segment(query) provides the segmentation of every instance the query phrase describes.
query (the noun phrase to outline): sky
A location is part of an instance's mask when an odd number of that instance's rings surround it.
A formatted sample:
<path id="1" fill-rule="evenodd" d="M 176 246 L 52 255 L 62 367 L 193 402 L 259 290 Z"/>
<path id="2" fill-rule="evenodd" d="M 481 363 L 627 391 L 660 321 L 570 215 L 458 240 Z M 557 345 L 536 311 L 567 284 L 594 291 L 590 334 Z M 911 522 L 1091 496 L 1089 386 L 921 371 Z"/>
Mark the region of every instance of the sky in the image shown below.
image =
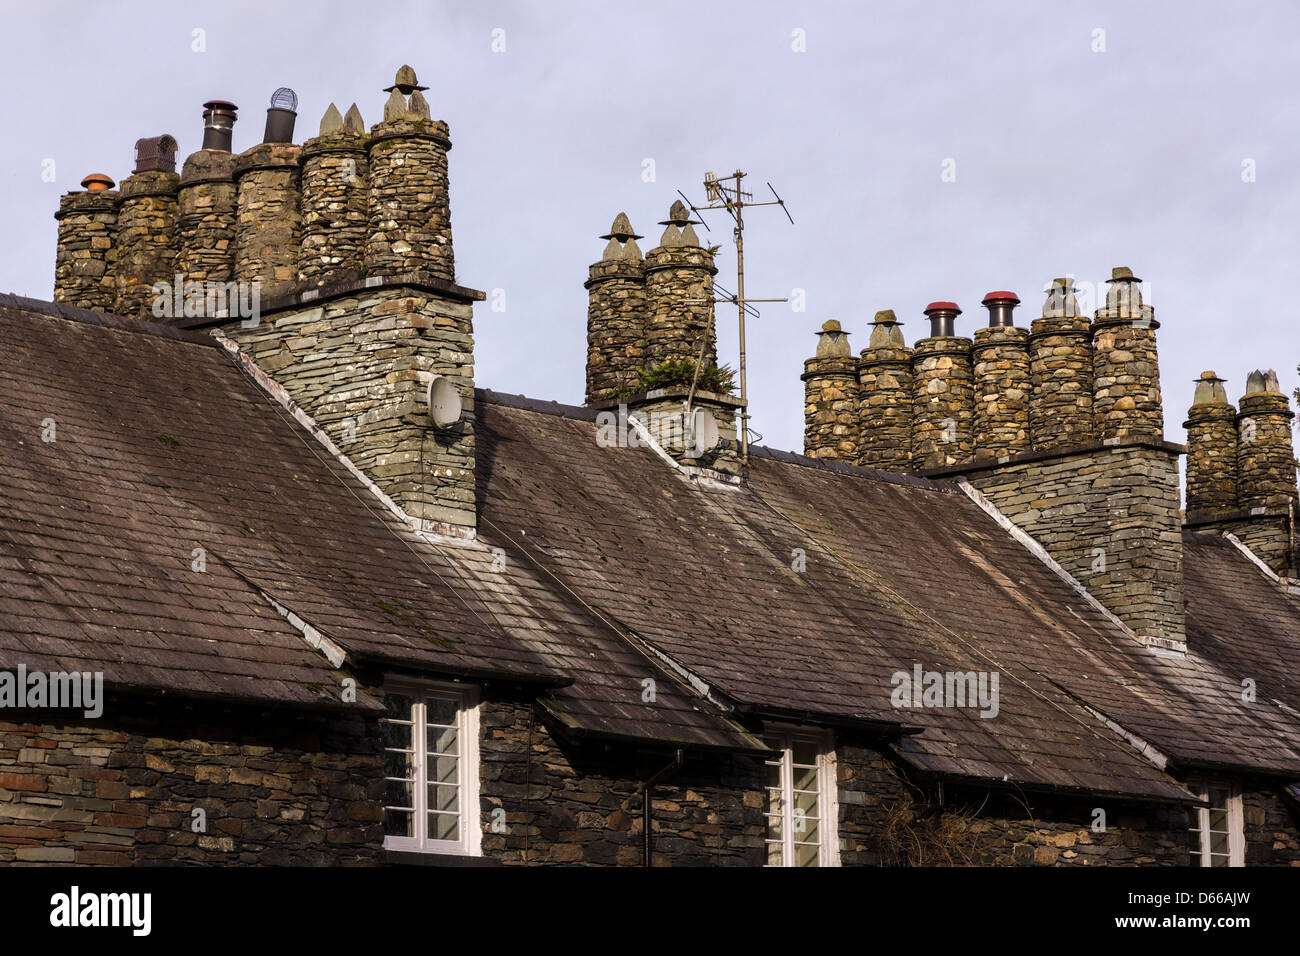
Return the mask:
<path id="1" fill-rule="evenodd" d="M 299 93 L 298 143 L 314 135 L 326 106 L 357 103 L 368 127 L 377 122 L 398 65 L 415 67 L 434 116 L 450 123 L 451 210 L 458 282 L 490 294 L 475 310 L 477 385 L 579 405 L 584 393 L 586 274 L 616 213 L 624 210 L 652 248 L 677 189 L 701 203 L 703 173 L 744 169 L 761 200 L 770 181 L 789 205 L 794 226 L 776 209 L 752 209 L 745 234 L 747 292 L 754 297 L 792 297 L 792 304 L 765 304 L 746 327 L 752 427 L 773 448 L 802 450 L 803 368 L 822 322 L 837 318 L 861 350 L 876 310 L 895 309 L 910 343 L 928 333 L 922 310 L 930 300 L 957 301 L 959 335 L 988 322 L 979 302 L 992 289 L 1018 292 L 1022 327 L 1038 316 L 1049 279 L 1071 274 L 1084 289 L 1102 288 L 1113 266 L 1128 266 L 1143 280 L 1158 321 L 1166 437 L 1178 442 L 1196 376 L 1214 368 L 1236 401 L 1252 368 L 1273 367 L 1288 394 L 1298 383 L 1297 302 L 1287 279 L 1300 261 L 1300 140 L 1294 72 L 1300 3 L 1124 2 L 782 3 L 768 2 L 543 3 L 121 2 L 19 4 L 2 0 L 9 41 L 0 71 L 8 147 L 0 155 L 0 202 L 9 213 L 0 237 L 0 291 L 52 297 L 58 199 L 91 171 L 126 178 L 137 138 L 171 133 L 183 158 L 201 145 L 203 101 L 216 97 L 237 103 L 236 152 L 260 142 L 269 95 L 282 85 Z M 720 245 L 718 281 L 735 288 L 735 257 L 729 229 L 715 212 L 702 241 Z M 719 306 L 719 361 L 738 364 L 735 310 Z"/>

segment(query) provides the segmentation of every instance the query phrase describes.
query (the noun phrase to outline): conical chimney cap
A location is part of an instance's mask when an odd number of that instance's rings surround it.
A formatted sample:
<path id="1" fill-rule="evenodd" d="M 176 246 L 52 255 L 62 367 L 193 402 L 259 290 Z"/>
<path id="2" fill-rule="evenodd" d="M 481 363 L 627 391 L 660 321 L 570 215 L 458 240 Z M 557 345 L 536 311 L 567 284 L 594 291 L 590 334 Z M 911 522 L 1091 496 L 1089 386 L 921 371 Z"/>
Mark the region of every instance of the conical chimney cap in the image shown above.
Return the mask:
<path id="1" fill-rule="evenodd" d="M 625 212 L 620 212 L 615 218 L 608 234 L 599 237 L 603 239 L 616 239 L 623 242 L 644 237 L 635 233 Z"/>
<path id="2" fill-rule="evenodd" d="M 383 91 L 388 92 L 399 90 L 404 96 L 409 96 L 412 92 L 427 90 L 427 86 L 418 85 L 418 81 L 415 72 L 411 66 L 403 64 L 397 71 L 394 84 Z"/>

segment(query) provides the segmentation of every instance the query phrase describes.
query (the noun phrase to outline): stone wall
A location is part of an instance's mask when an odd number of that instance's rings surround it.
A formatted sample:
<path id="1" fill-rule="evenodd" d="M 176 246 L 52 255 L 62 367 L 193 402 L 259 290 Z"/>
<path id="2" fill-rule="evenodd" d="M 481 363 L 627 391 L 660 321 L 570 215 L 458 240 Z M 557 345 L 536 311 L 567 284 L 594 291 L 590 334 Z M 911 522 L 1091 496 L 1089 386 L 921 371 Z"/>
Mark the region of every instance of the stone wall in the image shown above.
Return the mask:
<path id="1" fill-rule="evenodd" d="M 231 153 L 208 149 L 193 153 L 185 162 L 181 176 L 178 200 L 176 272 L 183 275 L 185 281 L 204 282 L 229 282 L 234 270 L 235 226 L 237 199 L 233 174 L 235 159 Z"/>
<path id="2" fill-rule="evenodd" d="M 173 282 L 176 248 L 179 176 L 173 172 L 151 170 L 133 175 L 122 183 L 116 230 L 116 265 L 117 295 L 113 311 L 126 316 L 146 317 L 151 313 L 154 283 Z"/>
<path id="3" fill-rule="evenodd" d="M 0 863 L 37 863 L 115 865 L 170 863 L 300 865 L 376 864 L 382 862 L 382 753 L 377 721 L 357 715 L 318 715 L 237 708 L 203 707 L 110 697 L 102 719 L 39 717 L 39 722 L 8 718 L 0 722 Z M 193 831 L 193 809 L 206 813 L 206 833 Z"/>
<path id="4" fill-rule="evenodd" d="M 241 154 L 235 162 L 234 177 L 238 191 L 234 262 L 235 277 L 241 282 L 260 282 L 262 299 L 289 292 L 298 282 L 298 261 L 301 233 L 299 146 L 282 143 L 263 143 Z"/>
<path id="5" fill-rule="evenodd" d="M 423 519 L 432 530 L 440 525 L 475 526 L 472 306 L 414 285 L 396 284 L 363 289 L 324 300 L 320 304 L 300 303 L 277 310 L 273 304 L 252 328 L 235 321 L 222 328 L 261 369 L 270 375 L 323 429 L 346 456 L 412 517 Z M 433 427 L 426 404 L 427 383 L 436 375 L 449 379 L 459 392 L 464 409 L 459 421 L 448 427 Z"/>
<path id="6" fill-rule="evenodd" d="M 1124 444 L 1090 446 L 1072 451 L 1033 454 L 1001 466 L 984 469 L 948 469 L 945 474 L 961 473 L 1015 524 L 1039 542 L 1058 563 L 1087 587 L 1091 594 L 1141 636 L 1176 641 L 1185 640 L 1182 582 L 1182 555 L 1178 457 L 1180 446 L 1138 441 Z"/>
<path id="7" fill-rule="evenodd" d="M 480 715 L 482 764 L 483 853 L 508 864 L 642 865 L 643 855 L 642 805 L 638 785 L 671 762 L 670 754 L 638 756 L 632 748 L 593 744 L 560 746 L 525 701 L 502 699 L 482 703 Z M 680 771 L 656 787 L 652 808 L 653 865 L 758 866 L 765 860 L 765 776 L 761 759 L 717 754 L 708 758 L 689 756 Z M 492 814 L 497 807 L 505 810 L 505 832 L 492 831 Z"/>
<path id="8" fill-rule="evenodd" d="M 70 193 L 61 198 L 59 211 L 56 215 L 58 230 L 54 296 L 56 301 L 77 307 L 107 311 L 114 307 L 117 295 L 116 278 L 116 232 L 120 194 L 112 189 Z"/>
<path id="9" fill-rule="evenodd" d="M 1295 804 L 1282 796 L 1278 788 L 1264 783 L 1248 783 L 1242 790 L 1243 819 L 1245 840 L 1245 865 L 1250 866 L 1283 866 L 1300 867 L 1300 813 Z"/>

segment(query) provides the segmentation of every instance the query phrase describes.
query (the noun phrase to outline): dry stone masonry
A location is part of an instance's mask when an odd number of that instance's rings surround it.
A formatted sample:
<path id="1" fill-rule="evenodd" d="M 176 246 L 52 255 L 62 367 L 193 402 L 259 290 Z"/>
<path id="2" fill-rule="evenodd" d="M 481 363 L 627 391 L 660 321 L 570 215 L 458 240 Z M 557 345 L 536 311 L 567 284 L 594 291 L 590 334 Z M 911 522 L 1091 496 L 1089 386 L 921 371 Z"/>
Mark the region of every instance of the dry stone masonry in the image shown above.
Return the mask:
<path id="1" fill-rule="evenodd" d="M 806 393 L 805 412 L 805 429 L 808 436 L 806 452 L 809 456 L 852 462 L 857 461 L 860 411 L 857 365 L 846 334 L 836 320 L 825 322 L 819 334 L 815 357 L 806 361 L 803 378 Z"/>
<path id="2" fill-rule="evenodd" d="M 931 336 L 917 341 L 913 354 L 913 415 L 912 460 L 915 468 L 939 467 L 964 463 L 972 457 L 972 430 L 974 414 L 974 383 L 971 359 L 972 340 L 952 334 L 953 319 L 961 312 L 953 302 L 934 302 L 924 312 L 932 321 Z"/>
<path id="3" fill-rule="evenodd" d="M 646 289 L 646 356 L 648 365 L 652 366 L 669 361 L 688 361 L 695 364 L 703 347 L 703 366 L 710 367 L 717 365 L 716 334 L 713 322 L 712 278 L 717 272 L 712 253 L 700 246 L 686 206 L 677 200 L 671 208 L 659 245 L 645 255 Z"/>
<path id="4" fill-rule="evenodd" d="M 633 394 L 641 390 L 640 372 L 646 365 L 646 286 L 644 257 L 636 242 L 641 236 L 635 234 L 625 213 L 619 212 L 608 233 L 600 238 L 609 240 L 600 261 L 591 265 L 585 286 L 589 295 L 587 323 L 588 348 L 586 390 L 586 403 L 592 404 L 608 398 Z"/>
<path id="5" fill-rule="evenodd" d="M 1090 319 L 1079 313 L 1072 280 L 1058 277 L 1053 283 L 1040 317 L 1032 322 L 1029 342 L 1032 395 L 1030 405 L 1030 432 L 1033 449 L 1046 449 L 1084 444 L 1094 441 L 1093 400 L 1093 366 Z"/>
<path id="6" fill-rule="evenodd" d="M 858 368 L 860 402 L 859 465 L 886 470 L 901 471 L 910 467 L 912 445 L 912 350 L 906 346 L 901 327 L 892 310 L 876 312 L 868 345 L 861 353 Z"/>
<path id="7" fill-rule="evenodd" d="M 113 189 L 113 180 L 101 174 L 93 174 L 81 182 L 84 192 L 71 192 L 62 197 L 56 218 L 59 224 L 55 280 L 55 300 L 82 308 L 111 311 L 116 303 L 116 237 L 118 210 L 121 194 Z"/>

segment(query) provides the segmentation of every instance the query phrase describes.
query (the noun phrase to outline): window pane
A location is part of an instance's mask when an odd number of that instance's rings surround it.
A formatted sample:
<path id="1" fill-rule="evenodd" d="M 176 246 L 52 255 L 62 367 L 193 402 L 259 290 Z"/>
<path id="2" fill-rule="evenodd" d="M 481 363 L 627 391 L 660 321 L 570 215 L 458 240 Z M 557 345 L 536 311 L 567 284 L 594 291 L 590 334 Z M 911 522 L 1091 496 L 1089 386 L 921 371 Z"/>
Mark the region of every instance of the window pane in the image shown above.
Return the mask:
<path id="1" fill-rule="evenodd" d="M 385 779 L 385 797 L 384 802 L 385 806 L 400 808 L 414 808 L 413 798 L 414 790 L 412 781 L 397 779 Z"/>
<path id="2" fill-rule="evenodd" d="M 432 725 L 454 726 L 457 722 L 458 702 L 454 700 L 437 697 L 430 697 L 425 699 L 426 711 L 426 720 L 430 727 L 430 737 L 432 738 Z"/>
<path id="3" fill-rule="evenodd" d="M 781 788 L 781 783 L 780 764 L 767 763 L 767 786 L 770 788 Z"/>
<path id="4" fill-rule="evenodd" d="M 455 812 L 459 811 L 459 788 L 455 786 L 450 786 L 434 784 L 430 784 L 428 797 L 429 801 L 428 808 L 432 810 Z"/>
<path id="5" fill-rule="evenodd" d="M 412 831 L 412 825 L 413 813 L 408 810 L 397 810 L 385 807 L 384 814 L 384 831 L 386 835 L 410 837 L 414 835 Z"/>
<path id="6" fill-rule="evenodd" d="M 811 866 L 819 866 L 819 846 L 813 845 L 796 844 L 795 849 L 795 865 L 800 867 Z"/>
<path id="7" fill-rule="evenodd" d="M 428 816 L 430 833 L 430 839 L 459 841 L 459 816 L 455 814 L 429 812 Z"/>
<path id="8" fill-rule="evenodd" d="M 408 721 L 412 719 L 413 698 L 408 695 L 395 693 L 386 693 L 385 700 L 388 714 L 392 717 Z"/>
<path id="9" fill-rule="evenodd" d="M 793 796 L 794 802 L 794 811 L 796 815 L 802 815 L 815 818 L 820 816 L 818 794 L 796 791 Z"/>
<path id="10" fill-rule="evenodd" d="M 797 790 L 814 790 L 818 789 L 817 775 L 817 770 L 815 766 L 802 767 L 797 765 L 793 767 L 793 787 Z"/>
<path id="11" fill-rule="evenodd" d="M 772 866 L 783 866 L 783 848 L 781 842 L 769 842 L 767 845 L 767 865 Z"/>
<path id="12" fill-rule="evenodd" d="M 780 815 L 783 811 L 783 799 L 780 789 L 774 789 L 770 788 L 768 791 L 768 803 L 767 812 Z"/>
<path id="13" fill-rule="evenodd" d="M 399 778 L 413 778 L 415 770 L 411 752 L 389 749 L 385 751 L 385 776 Z"/>
<path id="14" fill-rule="evenodd" d="M 1229 850 L 1229 838 L 1227 832 L 1210 831 L 1210 850 L 1212 854 L 1228 854 Z"/>
<path id="15" fill-rule="evenodd" d="M 445 756 L 428 756 L 427 761 L 427 779 L 429 783 L 453 784 L 458 782 L 458 758 Z"/>
<path id="16" fill-rule="evenodd" d="M 427 748 L 430 753 L 458 754 L 458 733 L 455 727 L 448 728 L 428 726 L 427 731 Z"/>
<path id="17" fill-rule="evenodd" d="M 1228 831 L 1228 812 L 1223 809 L 1211 809 L 1209 812 L 1209 825 L 1211 830 L 1218 831 Z"/>
<path id="18" fill-rule="evenodd" d="M 792 746 L 793 760 L 794 764 L 815 767 L 817 762 L 818 748 L 816 744 L 808 742 L 795 741 Z"/>

